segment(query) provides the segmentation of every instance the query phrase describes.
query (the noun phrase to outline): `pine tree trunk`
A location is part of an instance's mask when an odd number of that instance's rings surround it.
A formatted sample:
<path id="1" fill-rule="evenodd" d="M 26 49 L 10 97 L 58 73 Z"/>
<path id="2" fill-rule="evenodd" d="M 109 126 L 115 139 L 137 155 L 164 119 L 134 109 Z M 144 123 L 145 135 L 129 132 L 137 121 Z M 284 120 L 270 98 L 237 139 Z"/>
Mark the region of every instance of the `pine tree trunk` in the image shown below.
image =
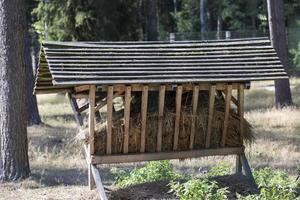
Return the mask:
<path id="1" fill-rule="evenodd" d="M 158 1 L 156 0 L 145 0 L 146 24 L 146 32 L 147 40 L 150 41 L 158 41 L 159 39 L 159 25 L 158 6 Z M 158 92 L 149 92 L 148 110 L 151 112 L 153 112 L 157 110 L 158 108 Z M 140 99 L 142 98 L 140 97 L 136 97 Z"/>
<path id="2" fill-rule="evenodd" d="M 158 6 L 158 1 L 156 0 L 147 0 L 145 1 L 146 7 L 145 5 L 146 11 L 146 30 L 147 40 L 150 41 L 158 41 L 159 39 L 159 25 Z"/>
<path id="3" fill-rule="evenodd" d="M 0 181 L 4 181 L 17 180 L 28 176 L 30 172 L 28 157 L 28 148 L 26 124 L 26 110 L 25 103 L 26 99 L 25 80 L 24 53 L 24 44 L 25 30 L 26 28 L 24 19 L 26 18 L 24 0 L 0 0 L 0 68 L 1 66 L 0 75 Z"/>
<path id="4" fill-rule="evenodd" d="M 200 27 L 201 33 L 208 31 L 208 25 L 207 21 L 208 23 L 207 12 L 207 0 L 200 0 L 199 5 L 200 3 Z"/>
<path id="5" fill-rule="evenodd" d="M 31 54 L 32 52 L 30 46 L 31 48 L 31 38 L 29 33 L 30 25 L 30 11 L 29 13 L 29 17 L 27 14 L 27 18 L 26 25 L 27 25 L 25 33 L 25 42 L 24 49 L 25 63 L 26 83 L 26 95 L 27 115 L 27 125 L 37 125 L 41 124 L 41 120 L 39 114 L 37 103 L 37 100 L 35 95 L 33 95 L 34 81 L 34 71 L 33 64 L 34 60 L 32 60 L 32 56 Z"/>
<path id="6" fill-rule="evenodd" d="M 287 41 L 285 24 L 284 17 L 284 12 L 283 8 L 284 8 L 283 0 L 267 0 L 268 10 L 268 17 L 269 25 L 270 37 L 272 44 L 276 51 L 286 71 L 288 67 L 288 56 Z M 289 79 L 285 79 L 281 80 L 275 80 L 275 99 L 276 107 L 288 106 L 292 104 L 291 90 L 290 89 Z"/>

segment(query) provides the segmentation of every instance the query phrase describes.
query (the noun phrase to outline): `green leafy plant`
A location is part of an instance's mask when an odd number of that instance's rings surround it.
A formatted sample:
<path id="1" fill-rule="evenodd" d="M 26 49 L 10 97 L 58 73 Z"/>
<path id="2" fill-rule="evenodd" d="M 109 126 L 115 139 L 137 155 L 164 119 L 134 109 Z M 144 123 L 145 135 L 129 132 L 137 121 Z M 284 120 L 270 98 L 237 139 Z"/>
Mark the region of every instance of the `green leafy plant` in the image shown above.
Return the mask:
<path id="1" fill-rule="evenodd" d="M 118 176 L 115 184 L 121 187 L 125 187 L 131 185 L 143 183 L 148 182 L 159 181 L 168 180 L 166 181 L 174 180 L 183 179 L 183 176 L 173 171 L 172 165 L 171 165 L 169 161 L 151 161 L 143 167 L 134 169 L 129 173 L 124 172 L 124 171 Z"/>
<path id="2" fill-rule="evenodd" d="M 295 199 L 299 200 L 300 198 L 297 194 L 297 190 L 299 190 L 299 183 L 296 181 L 291 179 L 288 175 L 288 174 L 282 171 L 278 170 L 274 170 L 270 168 L 263 168 L 265 169 L 254 170 L 254 173 L 253 173 L 255 180 L 258 185 L 260 189 L 260 194 L 252 195 L 251 195 L 244 197 L 240 195 L 237 195 L 239 200 L 295 200 Z"/>
<path id="3" fill-rule="evenodd" d="M 206 177 L 223 176 L 230 174 L 232 171 L 232 167 L 230 163 L 226 162 L 223 162 L 219 164 L 214 166 L 206 173 Z"/>
<path id="4" fill-rule="evenodd" d="M 223 200 L 227 199 L 227 195 L 228 191 L 227 188 L 219 188 L 216 182 L 210 181 L 206 179 L 199 180 L 195 179 L 193 179 L 183 183 L 175 182 L 173 181 L 169 184 L 171 188 L 170 192 L 174 192 L 176 196 L 180 198 L 182 200 L 192 200 L 196 199 L 203 200 Z"/>

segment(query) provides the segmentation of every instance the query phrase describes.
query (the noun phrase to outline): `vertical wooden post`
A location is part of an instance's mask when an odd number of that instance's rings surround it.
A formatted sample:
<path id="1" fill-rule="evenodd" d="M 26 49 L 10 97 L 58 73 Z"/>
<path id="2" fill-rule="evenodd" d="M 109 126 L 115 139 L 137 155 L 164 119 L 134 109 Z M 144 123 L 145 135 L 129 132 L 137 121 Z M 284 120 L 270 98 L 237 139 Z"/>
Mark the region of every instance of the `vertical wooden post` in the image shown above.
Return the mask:
<path id="1" fill-rule="evenodd" d="M 113 104 L 113 86 L 108 86 L 107 95 L 107 133 L 106 150 L 106 154 L 111 154 L 112 136 L 112 122 Z"/>
<path id="2" fill-rule="evenodd" d="M 183 90 L 182 86 L 178 86 L 176 92 L 176 111 L 175 120 L 174 137 L 173 146 L 173 150 L 177 150 L 178 146 L 179 129 L 180 127 L 180 115 L 181 109 L 182 93 L 182 88 Z"/>
<path id="3" fill-rule="evenodd" d="M 241 144 L 243 144 L 243 140 L 244 132 L 243 134 L 244 128 L 244 99 L 244 85 L 242 84 L 240 84 L 238 90 L 238 111 L 240 122 L 239 128 L 240 130 L 240 140 Z"/>
<path id="4" fill-rule="evenodd" d="M 206 136 L 206 140 L 205 147 L 208 148 L 210 147 L 210 143 L 211 135 L 212 125 L 214 110 L 215 97 L 216 87 L 217 86 L 213 85 L 210 87 L 209 94 L 209 102 L 208 119 L 207 132 Z"/>
<path id="5" fill-rule="evenodd" d="M 147 115 L 148 97 L 148 86 L 143 86 L 142 97 L 141 114 L 141 145 L 140 152 L 145 152 L 145 143 L 146 137 L 145 139 L 146 131 Z"/>
<path id="6" fill-rule="evenodd" d="M 227 86 L 226 96 L 225 103 L 225 113 L 223 127 L 222 137 L 221 142 L 221 146 L 224 147 L 225 145 L 227 132 L 228 130 L 228 125 L 230 110 L 230 106 L 232 94 L 232 86 L 231 84 Z"/>
<path id="7" fill-rule="evenodd" d="M 167 88 L 163 85 L 161 85 L 159 89 L 159 100 L 158 123 L 157 141 L 157 152 L 160 152 L 162 147 L 162 133 L 163 121 L 164 109 L 165 93 L 165 88 Z"/>
<path id="8" fill-rule="evenodd" d="M 89 91 L 89 118 L 88 122 L 89 128 L 89 146 L 88 144 L 89 159 L 90 163 L 88 167 L 88 174 L 89 188 L 92 189 L 93 189 L 94 185 L 95 185 L 91 169 L 91 157 L 94 153 L 95 152 L 94 147 L 94 142 L 95 116 L 95 89 L 96 91 L 95 85 L 91 85 Z"/>
<path id="9" fill-rule="evenodd" d="M 242 84 L 240 84 L 238 90 L 238 112 L 240 123 L 239 121 L 240 137 L 240 141 L 243 146 L 243 138 L 244 132 L 243 134 L 244 126 L 243 128 L 244 118 L 244 85 Z M 236 157 L 236 171 L 237 173 L 241 173 L 242 171 L 242 166 L 241 157 L 242 156 L 238 155 Z"/>
<path id="10" fill-rule="evenodd" d="M 123 151 L 124 153 L 128 153 L 129 140 L 130 122 L 130 112 L 131 94 L 131 86 L 127 86 L 125 90 L 125 100 L 124 117 L 124 138 Z"/>
<path id="11" fill-rule="evenodd" d="M 191 131 L 190 140 L 190 144 L 189 146 L 191 150 L 193 149 L 194 145 L 195 131 L 196 117 L 198 105 L 199 91 L 199 86 L 197 85 L 193 87 L 193 91 L 192 104 L 192 116 L 193 114 L 192 118 Z"/>

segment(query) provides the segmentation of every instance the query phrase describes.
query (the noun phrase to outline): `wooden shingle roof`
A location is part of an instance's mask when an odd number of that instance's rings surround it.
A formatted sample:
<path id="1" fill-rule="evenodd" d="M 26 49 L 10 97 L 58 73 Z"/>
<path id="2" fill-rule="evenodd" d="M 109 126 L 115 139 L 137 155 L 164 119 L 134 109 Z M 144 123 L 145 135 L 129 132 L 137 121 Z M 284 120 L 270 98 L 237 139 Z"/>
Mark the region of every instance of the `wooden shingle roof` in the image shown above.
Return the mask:
<path id="1" fill-rule="evenodd" d="M 282 66 L 275 51 L 272 47 L 268 38 L 255 38 L 253 39 L 239 39 L 207 41 L 187 41 L 165 42 L 46 42 L 42 44 L 35 88 L 35 93 L 43 93 L 43 91 L 60 91 L 79 85 L 94 84 L 101 85 L 124 84 L 132 84 L 136 83 L 145 84 L 150 84 L 152 83 L 163 84 L 198 83 L 237 82 L 246 82 L 260 80 L 270 80 L 287 78 L 287 75 Z"/>

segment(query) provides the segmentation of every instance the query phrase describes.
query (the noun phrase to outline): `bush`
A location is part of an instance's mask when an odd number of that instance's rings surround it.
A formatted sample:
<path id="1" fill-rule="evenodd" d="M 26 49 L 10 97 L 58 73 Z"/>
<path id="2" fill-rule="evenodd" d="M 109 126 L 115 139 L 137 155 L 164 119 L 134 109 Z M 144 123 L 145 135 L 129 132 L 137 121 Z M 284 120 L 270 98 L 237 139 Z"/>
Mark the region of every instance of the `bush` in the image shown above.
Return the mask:
<path id="1" fill-rule="evenodd" d="M 196 199 L 203 200 L 223 200 L 227 199 L 227 195 L 228 191 L 227 188 L 219 188 L 216 182 L 210 181 L 206 179 L 199 180 L 195 179 L 193 179 L 183 183 L 176 182 L 172 182 L 170 183 L 171 191 L 169 192 L 174 192 L 176 196 L 180 198 L 182 200 L 192 200 Z"/>
<path id="2" fill-rule="evenodd" d="M 174 180 L 183 179 L 183 176 L 173 171 L 172 165 L 171 165 L 169 161 L 151 161 L 143 167 L 134 169 L 129 173 L 124 172 L 120 175 L 118 176 L 115 184 L 121 187 L 125 187 L 131 185 L 143 183 L 148 182 L 159 181 L 168 180 L 166 181 Z"/>
<path id="3" fill-rule="evenodd" d="M 265 169 L 254 170 L 253 174 L 254 178 L 260 189 L 260 194 L 255 195 L 251 195 L 244 197 L 240 195 L 238 195 L 238 199 L 241 200 L 293 200 L 298 199 L 300 200 L 300 199 L 299 195 L 297 198 L 297 190 L 299 190 L 299 183 L 297 183 L 297 181 L 292 180 L 285 172 L 278 170 L 273 170 L 270 168 L 263 168 Z"/>

